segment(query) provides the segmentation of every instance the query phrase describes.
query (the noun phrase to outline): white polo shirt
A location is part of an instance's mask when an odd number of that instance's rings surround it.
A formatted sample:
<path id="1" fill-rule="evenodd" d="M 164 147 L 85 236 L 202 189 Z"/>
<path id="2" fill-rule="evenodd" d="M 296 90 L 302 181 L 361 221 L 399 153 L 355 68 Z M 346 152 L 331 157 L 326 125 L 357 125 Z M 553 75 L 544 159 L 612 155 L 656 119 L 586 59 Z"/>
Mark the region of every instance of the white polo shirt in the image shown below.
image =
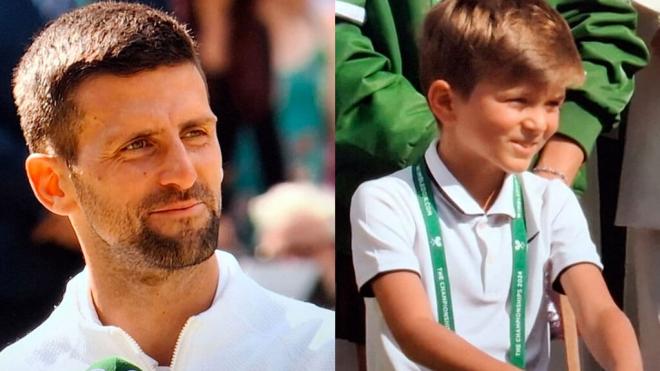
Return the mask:
<path id="1" fill-rule="evenodd" d="M 511 221 L 514 216 L 513 195 L 513 175 L 508 175 L 498 197 L 486 213 L 444 165 L 437 153 L 435 140 L 426 151 L 425 159 L 434 181 L 433 193 L 439 214 L 450 282 L 456 333 L 491 356 L 504 361 L 509 348 L 510 304 L 509 296 L 512 270 Z M 427 370 L 406 358 L 388 328 L 368 282 L 380 273 L 397 270 L 409 270 L 419 274 L 431 306 L 437 318 L 437 310 L 431 260 L 425 224 L 417 200 L 410 166 L 385 177 L 363 183 L 354 194 L 351 205 L 352 247 L 357 283 L 365 299 L 367 362 L 369 370 Z M 580 262 L 588 262 L 603 268 L 590 237 L 586 220 L 572 191 L 563 183 L 557 180 L 550 181 L 525 171 L 520 175 L 525 208 L 528 244 L 528 289 L 525 316 L 527 370 L 547 370 L 549 358 L 549 332 L 546 315 L 547 302 L 544 293 L 544 273 L 548 271 L 553 283 L 565 268 Z"/>

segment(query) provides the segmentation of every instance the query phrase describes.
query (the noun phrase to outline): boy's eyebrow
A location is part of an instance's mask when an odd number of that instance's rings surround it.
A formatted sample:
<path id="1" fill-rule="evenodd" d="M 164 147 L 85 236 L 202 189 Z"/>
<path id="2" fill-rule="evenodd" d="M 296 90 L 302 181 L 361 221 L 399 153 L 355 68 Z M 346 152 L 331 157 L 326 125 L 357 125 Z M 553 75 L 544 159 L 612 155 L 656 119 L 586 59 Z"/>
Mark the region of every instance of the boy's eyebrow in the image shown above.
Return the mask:
<path id="1" fill-rule="evenodd" d="M 566 91 L 565 89 L 561 91 L 554 95 L 554 97 L 559 98 L 565 98 L 567 94 L 566 95 Z"/>
<path id="2" fill-rule="evenodd" d="M 566 94 L 564 92 L 563 94 L 559 94 L 555 96 L 550 98 L 549 100 L 554 101 L 564 102 L 566 98 Z"/>

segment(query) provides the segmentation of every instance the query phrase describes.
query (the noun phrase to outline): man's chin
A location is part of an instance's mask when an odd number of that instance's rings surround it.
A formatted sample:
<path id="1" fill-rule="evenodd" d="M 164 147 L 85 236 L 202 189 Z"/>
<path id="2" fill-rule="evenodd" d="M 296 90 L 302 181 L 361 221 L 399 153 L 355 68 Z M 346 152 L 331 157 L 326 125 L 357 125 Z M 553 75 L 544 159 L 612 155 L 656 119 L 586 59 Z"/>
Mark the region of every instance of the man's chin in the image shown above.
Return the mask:
<path id="1" fill-rule="evenodd" d="M 172 223 L 167 225 L 153 226 L 148 223 L 134 242 L 143 256 L 144 261 L 152 267 L 170 270 L 182 269 L 199 264 L 211 257 L 217 246 L 218 228 L 219 218 L 211 217 L 201 223 L 197 221 L 190 223 Z"/>
<path id="2" fill-rule="evenodd" d="M 209 259 L 214 253 L 216 246 L 197 241 L 195 243 L 187 244 L 178 244 L 176 245 L 165 243 L 157 245 L 151 245 L 143 246 L 142 252 L 144 262 L 153 268 L 171 271 L 184 269 L 198 265 Z"/>
<path id="3" fill-rule="evenodd" d="M 211 250 L 209 249 L 202 254 L 196 255 L 188 259 L 179 259 L 172 261 L 167 262 L 156 266 L 157 268 L 168 271 L 177 271 L 186 269 L 194 267 L 199 265 L 210 259 L 214 254 L 215 249 Z"/>

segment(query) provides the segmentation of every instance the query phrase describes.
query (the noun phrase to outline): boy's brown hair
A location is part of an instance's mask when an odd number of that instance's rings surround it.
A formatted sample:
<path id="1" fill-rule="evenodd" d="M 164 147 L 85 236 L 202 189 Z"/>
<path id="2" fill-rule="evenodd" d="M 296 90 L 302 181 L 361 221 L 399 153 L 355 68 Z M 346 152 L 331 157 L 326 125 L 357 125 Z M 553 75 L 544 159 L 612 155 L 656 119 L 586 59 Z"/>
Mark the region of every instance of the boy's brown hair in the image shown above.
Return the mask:
<path id="1" fill-rule="evenodd" d="M 447 81 L 454 90 L 465 97 L 469 96 L 476 84 L 484 79 L 499 79 L 517 81 L 531 81 L 542 84 L 562 82 L 567 87 L 579 86 L 584 80 L 584 71 L 569 28 L 564 19 L 543 0 L 445 0 L 432 9 L 426 17 L 420 39 L 420 81 L 425 95 L 433 81 L 440 79 Z"/>
<path id="2" fill-rule="evenodd" d="M 107 2 L 99 2 L 73 11 L 60 17 L 44 29 L 37 37 L 22 58 L 14 73 L 14 95 L 24 136 L 31 152 L 49 153 L 61 156 L 69 163 L 75 163 L 77 151 L 77 134 L 80 128 L 81 115 L 72 102 L 70 95 L 82 81 L 90 76 L 105 73 L 128 75 L 157 67 L 188 62 L 195 64 L 203 75 L 196 51 L 196 45 L 184 25 L 165 13 L 140 4 Z"/>

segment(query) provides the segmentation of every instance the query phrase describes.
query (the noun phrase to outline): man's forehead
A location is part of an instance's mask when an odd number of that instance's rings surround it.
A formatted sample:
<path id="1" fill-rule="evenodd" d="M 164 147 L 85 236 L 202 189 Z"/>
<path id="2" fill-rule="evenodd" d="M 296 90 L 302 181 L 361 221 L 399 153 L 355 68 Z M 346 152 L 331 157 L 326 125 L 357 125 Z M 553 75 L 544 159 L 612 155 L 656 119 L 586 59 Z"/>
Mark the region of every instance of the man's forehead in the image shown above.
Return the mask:
<path id="1" fill-rule="evenodd" d="M 191 64 L 161 67 L 125 76 L 106 73 L 92 76 L 84 81 L 72 93 L 71 98 L 82 120 L 82 131 L 106 137 L 120 135 L 127 132 L 151 130 L 155 132 L 170 127 L 183 125 L 189 122 L 204 122 L 215 121 L 215 117 L 210 109 L 206 91 L 206 86 L 195 66 Z"/>
<path id="2" fill-rule="evenodd" d="M 128 107 L 145 100 L 162 100 L 166 98 L 176 98 L 182 95 L 177 89 L 185 89 L 188 94 L 195 93 L 201 96 L 206 96 L 206 86 L 200 72 L 194 64 L 186 62 L 172 66 L 161 66 L 151 69 L 144 70 L 129 74 L 115 74 L 107 72 L 101 72 L 87 77 L 72 91 L 70 98 L 81 108 L 96 104 L 101 107 L 105 107 L 114 105 L 120 107 Z"/>
<path id="3" fill-rule="evenodd" d="M 191 116 L 186 119 L 174 120 L 170 117 L 163 116 L 137 115 L 126 115 L 122 117 L 111 120 L 104 120 L 98 117 L 91 115 L 83 116 L 80 134 L 80 144 L 90 143 L 94 143 L 101 146 L 100 150 L 115 146 L 126 140 L 137 137 L 143 137 L 164 135 L 169 132 L 180 132 L 191 126 L 214 126 L 216 121 L 216 116 L 209 112 L 207 115 Z"/>

